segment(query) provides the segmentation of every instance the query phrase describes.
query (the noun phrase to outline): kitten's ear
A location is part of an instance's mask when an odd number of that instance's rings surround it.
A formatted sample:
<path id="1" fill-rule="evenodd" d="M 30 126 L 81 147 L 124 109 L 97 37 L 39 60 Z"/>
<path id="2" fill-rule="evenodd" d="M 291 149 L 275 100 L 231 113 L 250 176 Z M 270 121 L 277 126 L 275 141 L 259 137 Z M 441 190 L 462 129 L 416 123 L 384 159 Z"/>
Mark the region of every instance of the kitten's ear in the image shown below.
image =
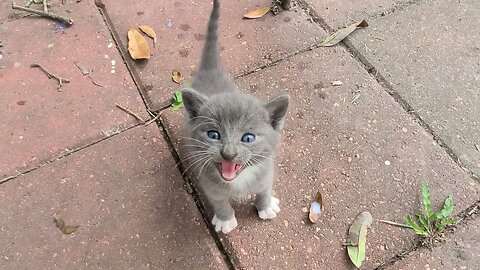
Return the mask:
<path id="1" fill-rule="evenodd" d="M 283 127 L 285 116 L 286 115 L 290 100 L 290 96 L 288 95 L 283 95 L 276 97 L 270 101 L 265 104 L 264 106 L 267 110 L 269 114 L 271 124 L 274 129 L 280 131 Z"/>
<path id="2" fill-rule="evenodd" d="M 202 105 L 203 105 L 207 102 L 208 98 L 204 95 L 198 92 L 191 88 L 185 88 L 181 90 L 182 95 L 183 103 L 188 114 L 190 118 L 194 118 L 194 117 L 198 116 L 198 113 Z"/>

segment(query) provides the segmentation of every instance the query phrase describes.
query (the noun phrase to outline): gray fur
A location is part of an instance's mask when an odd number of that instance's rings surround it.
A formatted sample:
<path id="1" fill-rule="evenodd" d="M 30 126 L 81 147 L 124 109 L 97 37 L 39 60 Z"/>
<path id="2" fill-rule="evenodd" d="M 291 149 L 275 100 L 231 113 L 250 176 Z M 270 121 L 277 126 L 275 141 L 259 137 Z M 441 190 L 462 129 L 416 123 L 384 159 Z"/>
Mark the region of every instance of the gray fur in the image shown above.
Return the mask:
<path id="1" fill-rule="evenodd" d="M 265 103 L 250 95 L 240 92 L 226 72 L 220 67 L 218 59 L 217 28 L 219 13 L 219 1 L 214 0 L 214 4 L 208 25 L 207 35 L 200 66 L 191 88 L 182 90 L 184 104 L 187 112 L 186 134 L 184 145 L 187 154 L 185 159 L 189 164 L 187 169 L 192 168 L 198 176 L 202 188 L 214 210 L 217 220 L 226 221 L 234 219 L 234 212 L 229 201 L 232 197 L 243 197 L 250 193 L 256 194 L 256 207 L 259 212 L 267 210 L 272 203 L 271 193 L 275 175 L 274 170 L 274 153 L 280 139 L 280 135 L 290 99 L 288 95 L 279 96 Z M 222 177 L 218 167 L 222 160 L 245 164 L 243 168 L 232 181 L 226 181 Z M 247 133 L 255 134 L 255 140 L 251 142 L 242 142 L 241 137 Z M 219 131 L 221 139 L 217 140 L 208 137 L 208 132 L 212 130 Z"/>

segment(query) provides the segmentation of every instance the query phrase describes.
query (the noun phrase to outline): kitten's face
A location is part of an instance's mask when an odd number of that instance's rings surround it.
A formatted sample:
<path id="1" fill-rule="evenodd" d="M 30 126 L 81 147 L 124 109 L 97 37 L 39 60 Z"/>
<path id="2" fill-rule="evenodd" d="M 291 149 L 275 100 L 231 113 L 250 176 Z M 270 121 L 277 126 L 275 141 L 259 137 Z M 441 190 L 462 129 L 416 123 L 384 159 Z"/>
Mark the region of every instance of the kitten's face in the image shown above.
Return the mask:
<path id="1" fill-rule="evenodd" d="M 207 98 L 194 92 L 184 92 L 184 101 L 189 117 L 189 125 L 190 138 L 186 139 L 186 144 L 190 148 L 191 163 L 197 162 L 196 167 L 200 169 L 215 168 L 223 180 L 227 182 L 233 181 L 246 167 L 260 164 L 267 159 L 272 159 L 275 148 L 278 143 L 283 120 L 288 104 L 288 96 L 280 101 L 263 104 L 254 97 L 238 93 L 220 94 Z M 282 115 L 280 120 L 277 116 L 279 109 Z M 191 101 L 199 103 L 192 105 Z"/>

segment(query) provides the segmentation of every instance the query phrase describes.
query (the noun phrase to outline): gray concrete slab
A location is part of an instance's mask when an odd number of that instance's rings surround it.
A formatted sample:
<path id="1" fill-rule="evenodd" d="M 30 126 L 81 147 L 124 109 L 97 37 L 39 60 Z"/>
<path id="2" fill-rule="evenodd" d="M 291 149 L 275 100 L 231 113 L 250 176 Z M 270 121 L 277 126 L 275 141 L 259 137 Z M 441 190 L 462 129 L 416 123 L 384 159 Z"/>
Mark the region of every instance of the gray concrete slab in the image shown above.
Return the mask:
<path id="1" fill-rule="evenodd" d="M 419 207 L 420 182 L 425 179 L 431 184 L 434 206 L 439 206 L 448 194 L 452 194 L 458 211 L 471 205 L 479 196 L 479 185 L 454 163 L 446 153 L 418 123 L 341 47 L 322 48 L 295 56 L 273 67 L 262 70 L 237 80 L 242 89 L 259 97 L 266 98 L 286 92 L 292 96 L 292 103 L 287 120 L 283 141 L 278 156 L 278 182 L 274 190 L 280 199 L 282 211 L 274 221 L 266 222 L 259 219 L 251 203 L 234 205 L 239 225 L 237 230 L 227 235 L 221 235 L 223 242 L 238 265 L 247 269 L 352 269 L 343 246 L 348 228 L 359 211 L 370 210 L 374 218 L 392 220 L 401 222 L 407 214 L 414 213 Z M 414 232 L 375 222 L 368 236 L 367 259 L 364 265 L 365 269 L 372 269 L 412 245 L 415 239 Z M 322 192 L 326 208 L 320 222 L 314 225 L 309 224 L 306 213 L 302 211 L 308 205 L 318 190 Z M 179 112 L 166 111 L 163 118 L 173 142 L 178 143 L 181 133 L 180 125 L 182 118 Z M 337 80 L 344 82 L 343 86 L 332 86 L 331 82 Z"/>
<path id="2" fill-rule="evenodd" d="M 369 30 L 355 32 L 351 40 L 354 45 L 391 85 L 394 92 L 404 99 L 441 140 L 450 148 L 464 166 L 480 178 L 480 36 L 478 30 L 478 15 L 480 11 L 480 2 L 475 0 L 441 2 L 437 1 L 427 1 L 392 14 L 369 21 L 370 25 Z"/>
<path id="3" fill-rule="evenodd" d="M 192 198 L 183 188 L 183 180 L 177 170 L 173 169 L 175 164 L 161 134 L 155 126 L 137 127 L 17 178 L 0 185 L 0 257 L 0 269 L 176 269 L 227 269 L 225 264 Z M 54 225 L 53 216 L 62 217 L 67 224 L 82 226 L 70 236 L 64 234 Z"/>

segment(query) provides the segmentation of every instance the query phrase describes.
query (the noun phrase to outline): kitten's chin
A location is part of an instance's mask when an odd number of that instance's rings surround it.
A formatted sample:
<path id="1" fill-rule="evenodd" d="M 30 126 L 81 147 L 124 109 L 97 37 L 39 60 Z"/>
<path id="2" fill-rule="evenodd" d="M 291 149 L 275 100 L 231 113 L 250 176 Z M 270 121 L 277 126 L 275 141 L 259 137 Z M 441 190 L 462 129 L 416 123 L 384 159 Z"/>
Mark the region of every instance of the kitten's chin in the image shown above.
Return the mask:
<path id="1" fill-rule="evenodd" d="M 220 174 L 224 181 L 229 182 L 235 180 L 239 173 L 243 170 L 245 166 L 243 163 L 227 161 L 221 161 L 217 166 L 218 169 Z"/>

